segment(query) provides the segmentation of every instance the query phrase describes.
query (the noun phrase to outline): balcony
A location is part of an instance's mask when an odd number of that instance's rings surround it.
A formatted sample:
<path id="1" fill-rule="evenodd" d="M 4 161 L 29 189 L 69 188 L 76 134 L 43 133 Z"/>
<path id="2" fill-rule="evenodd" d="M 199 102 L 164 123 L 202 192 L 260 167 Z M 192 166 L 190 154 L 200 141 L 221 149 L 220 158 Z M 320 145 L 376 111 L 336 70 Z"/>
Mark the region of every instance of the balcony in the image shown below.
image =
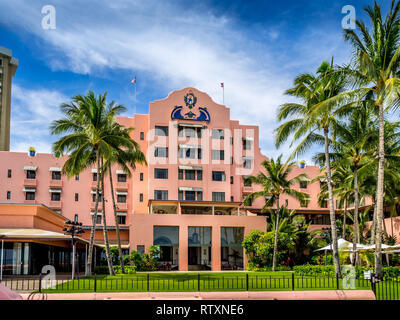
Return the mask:
<path id="1" fill-rule="evenodd" d="M 50 188 L 61 188 L 63 184 L 62 180 L 50 180 L 49 185 Z"/>
<path id="2" fill-rule="evenodd" d="M 115 185 L 115 189 L 118 190 L 128 190 L 128 183 L 126 182 L 116 182 Z"/>
<path id="3" fill-rule="evenodd" d="M 37 185 L 37 179 L 24 179 L 24 186 L 27 187 L 36 187 Z"/>
<path id="4" fill-rule="evenodd" d="M 118 203 L 117 201 L 116 205 L 119 211 L 120 210 L 127 210 L 128 208 L 128 207 L 127 203 Z"/>
<path id="5" fill-rule="evenodd" d="M 99 201 L 98 206 L 98 210 L 101 211 L 102 211 L 102 203 L 103 202 Z M 91 210 L 94 210 L 95 208 L 95 204 L 96 204 L 95 202 L 91 202 Z"/>
<path id="6" fill-rule="evenodd" d="M 61 201 L 50 201 L 48 206 L 53 209 L 61 209 L 62 206 Z"/>
<path id="7" fill-rule="evenodd" d="M 34 200 L 25 200 L 22 202 L 26 203 L 33 204 L 40 203 L 38 201 Z"/>
<path id="8" fill-rule="evenodd" d="M 242 186 L 242 193 L 249 193 L 253 192 L 253 187 L 251 186 Z"/>

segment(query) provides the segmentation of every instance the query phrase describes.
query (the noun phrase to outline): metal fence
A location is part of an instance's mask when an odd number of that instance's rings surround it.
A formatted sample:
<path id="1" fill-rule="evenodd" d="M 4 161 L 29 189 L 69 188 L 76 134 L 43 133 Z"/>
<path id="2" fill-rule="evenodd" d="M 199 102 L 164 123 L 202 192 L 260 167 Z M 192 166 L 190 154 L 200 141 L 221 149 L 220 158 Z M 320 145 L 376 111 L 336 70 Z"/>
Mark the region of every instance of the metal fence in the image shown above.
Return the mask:
<path id="1" fill-rule="evenodd" d="M 90 278 L 81 277 L 74 280 L 66 279 L 49 280 L 42 276 L 38 276 L 27 278 L 6 278 L 0 283 L 15 291 L 55 293 L 62 292 L 152 292 L 167 291 L 171 292 L 194 291 L 263 291 L 314 290 L 339 290 L 354 289 L 373 290 L 377 298 L 381 300 L 400 300 L 400 278 L 387 279 L 379 281 L 373 276 L 369 279 L 359 278 L 353 279 L 349 286 L 344 279 L 333 276 L 298 276 L 293 273 L 286 275 L 262 275 L 242 273 L 225 275 L 201 273 L 183 274 L 142 274 L 138 274 L 112 277 L 104 275 L 96 275 Z"/>

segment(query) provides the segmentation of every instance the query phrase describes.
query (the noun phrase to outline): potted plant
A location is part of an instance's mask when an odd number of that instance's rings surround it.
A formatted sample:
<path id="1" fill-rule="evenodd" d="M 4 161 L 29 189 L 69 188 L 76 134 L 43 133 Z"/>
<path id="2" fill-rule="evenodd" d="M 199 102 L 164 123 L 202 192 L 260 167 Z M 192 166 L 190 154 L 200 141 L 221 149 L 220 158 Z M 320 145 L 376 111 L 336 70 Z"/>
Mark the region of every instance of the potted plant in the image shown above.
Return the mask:
<path id="1" fill-rule="evenodd" d="M 300 168 L 305 168 L 306 163 L 305 160 L 301 160 L 303 161 L 300 161 Z"/>
<path id="2" fill-rule="evenodd" d="M 30 147 L 29 150 L 29 155 L 32 157 L 34 157 L 36 152 L 34 147 Z"/>

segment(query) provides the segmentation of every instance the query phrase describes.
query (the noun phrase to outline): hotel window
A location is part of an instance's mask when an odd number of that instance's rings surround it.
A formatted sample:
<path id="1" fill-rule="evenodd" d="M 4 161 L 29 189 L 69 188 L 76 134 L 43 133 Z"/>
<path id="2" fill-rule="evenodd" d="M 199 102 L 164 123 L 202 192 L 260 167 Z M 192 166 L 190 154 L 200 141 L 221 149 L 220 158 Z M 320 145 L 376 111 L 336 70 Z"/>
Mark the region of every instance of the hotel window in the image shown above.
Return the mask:
<path id="1" fill-rule="evenodd" d="M 140 132 L 140 140 L 144 140 L 144 132 Z"/>
<path id="2" fill-rule="evenodd" d="M 230 137 L 230 144 L 233 145 L 233 142 L 234 138 L 232 137 Z"/>
<path id="3" fill-rule="evenodd" d="M 52 192 L 51 195 L 51 201 L 60 201 L 61 199 L 61 193 L 56 192 Z"/>
<path id="4" fill-rule="evenodd" d="M 179 148 L 179 158 L 194 159 L 195 159 L 196 153 L 196 149 L 194 148 Z"/>
<path id="5" fill-rule="evenodd" d="M 234 202 L 234 197 L 232 195 L 230 198 L 231 202 Z"/>
<path id="6" fill-rule="evenodd" d="M 122 225 L 126 224 L 126 216 L 124 215 L 119 215 L 117 216 L 118 222 L 118 224 Z"/>
<path id="7" fill-rule="evenodd" d="M 232 176 L 230 176 L 230 184 L 234 184 L 234 177 Z"/>
<path id="8" fill-rule="evenodd" d="M 96 181 L 97 181 L 97 173 L 93 173 L 93 179 L 91 180 Z"/>
<path id="9" fill-rule="evenodd" d="M 248 178 L 250 177 L 243 177 L 244 182 L 244 186 L 247 187 L 251 187 L 252 185 L 252 183 L 250 179 Z"/>
<path id="10" fill-rule="evenodd" d="M 225 201 L 225 192 L 212 192 L 212 201 L 223 202 Z"/>
<path id="11" fill-rule="evenodd" d="M 7 198 L 8 200 L 11 199 L 11 192 L 9 191 L 7 191 Z"/>
<path id="12" fill-rule="evenodd" d="M 117 177 L 118 182 L 126 182 L 127 176 L 126 174 L 118 174 Z"/>
<path id="13" fill-rule="evenodd" d="M 178 200 L 181 201 L 185 199 L 183 197 L 184 193 L 184 192 L 180 190 L 178 192 Z"/>
<path id="14" fill-rule="evenodd" d="M 178 131 L 178 136 L 181 137 L 185 136 L 186 137 L 196 137 L 196 133 L 197 134 L 197 138 L 201 138 L 202 136 L 202 128 L 198 127 L 194 128 L 188 127 L 179 126 Z"/>
<path id="15" fill-rule="evenodd" d="M 300 188 L 305 189 L 307 188 L 307 181 L 300 181 Z"/>
<path id="16" fill-rule="evenodd" d="M 168 136 L 168 126 L 155 126 L 155 135 L 158 136 Z"/>
<path id="17" fill-rule="evenodd" d="M 59 171 L 52 171 L 52 180 L 61 180 L 61 172 Z"/>
<path id="18" fill-rule="evenodd" d="M 78 214 L 75 214 L 74 217 L 74 221 L 77 222 L 78 220 Z"/>
<path id="19" fill-rule="evenodd" d="M 300 206 L 303 207 L 308 207 L 309 199 L 304 199 L 306 200 L 301 200 L 300 202 Z"/>
<path id="20" fill-rule="evenodd" d="M 126 195 L 117 195 L 117 202 L 120 203 L 126 203 Z"/>
<path id="21" fill-rule="evenodd" d="M 35 192 L 26 192 L 25 195 L 25 200 L 35 200 Z"/>
<path id="22" fill-rule="evenodd" d="M 200 146 L 198 149 L 197 147 L 197 157 L 198 159 L 202 159 L 202 150 Z"/>
<path id="23" fill-rule="evenodd" d="M 224 160 L 224 150 L 212 150 L 212 160 Z"/>
<path id="24" fill-rule="evenodd" d="M 154 193 L 154 199 L 157 200 L 168 200 L 168 191 L 166 190 L 155 190 Z"/>
<path id="25" fill-rule="evenodd" d="M 252 167 L 252 160 L 248 159 L 244 159 L 243 163 L 243 167 L 247 169 L 251 169 Z"/>
<path id="26" fill-rule="evenodd" d="M 155 147 L 155 151 L 154 156 L 157 157 L 162 157 L 167 158 L 168 156 L 168 147 Z"/>
<path id="27" fill-rule="evenodd" d="M 321 203 L 321 208 L 328 208 L 328 201 L 326 200 L 322 200 Z"/>
<path id="28" fill-rule="evenodd" d="M 168 169 L 164 169 L 156 168 L 154 170 L 154 175 L 155 179 L 168 179 Z"/>
<path id="29" fill-rule="evenodd" d="M 212 181 L 225 181 L 225 172 L 223 171 L 212 171 Z"/>
<path id="30" fill-rule="evenodd" d="M 144 179 L 144 177 L 143 173 L 140 173 L 140 181 L 143 181 Z"/>
<path id="31" fill-rule="evenodd" d="M 96 193 L 94 193 L 93 192 L 92 197 L 93 202 L 96 202 Z M 99 196 L 98 201 L 101 202 L 102 200 L 102 196 L 100 193 Z"/>
<path id="32" fill-rule="evenodd" d="M 231 155 L 230 160 L 230 164 L 233 165 L 233 157 Z"/>
<path id="33" fill-rule="evenodd" d="M 102 216 L 98 214 L 96 217 L 96 224 L 101 224 L 102 222 L 102 218 L 101 220 Z"/>
<path id="34" fill-rule="evenodd" d="M 75 201 L 79 201 L 79 194 L 77 193 L 75 193 Z"/>
<path id="35" fill-rule="evenodd" d="M 202 180 L 202 170 L 197 170 L 197 180 Z"/>
<path id="36" fill-rule="evenodd" d="M 219 139 L 223 140 L 224 138 L 224 129 L 212 129 L 212 138 L 215 139 Z"/>
<path id="37" fill-rule="evenodd" d="M 79 181 L 79 175 L 76 175 L 75 178 L 76 181 Z"/>
<path id="38" fill-rule="evenodd" d="M 197 201 L 202 201 L 203 199 L 203 192 L 201 191 L 197 191 Z"/>
<path id="39" fill-rule="evenodd" d="M 252 206 L 253 200 L 254 199 L 250 199 L 249 206 Z M 250 194 L 243 194 L 243 201 L 248 195 Z"/>
<path id="40" fill-rule="evenodd" d="M 191 201 L 195 201 L 196 200 L 195 198 L 196 192 L 194 191 L 185 191 L 185 200 Z"/>
<path id="41" fill-rule="evenodd" d="M 141 254 L 144 254 L 145 252 L 145 246 L 143 245 L 137 245 L 137 252 Z"/>
<path id="42" fill-rule="evenodd" d="M 36 171 L 34 170 L 27 170 L 27 179 L 36 179 Z"/>
<path id="43" fill-rule="evenodd" d="M 251 141 L 244 139 L 243 142 L 243 149 L 246 150 L 250 150 L 251 148 Z"/>
<path id="44" fill-rule="evenodd" d="M 8 175 L 7 173 L 8 178 L 11 178 L 12 174 L 12 170 L 10 169 L 8 169 Z"/>
<path id="45" fill-rule="evenodd" d="M 178 172 L 178 178 L 179 180 L 183 180 L 183 172 L 185 172 L 181 169 L 179 169 Z"/>
<path id="46" fill-rule="evenodd" d="M 143 202 L 143 193 L 140 193 L 139 201 L 142 202 Z"/>
<path id="47" fill-rule="evenodd" d="M 288 199 L 285 199 L 285 206 L 288 207 Z"/>
<path id="48" fill-rule="evenodd" d="M 185 170 L 185 180 L 195 180 L 195 170 Z"/>

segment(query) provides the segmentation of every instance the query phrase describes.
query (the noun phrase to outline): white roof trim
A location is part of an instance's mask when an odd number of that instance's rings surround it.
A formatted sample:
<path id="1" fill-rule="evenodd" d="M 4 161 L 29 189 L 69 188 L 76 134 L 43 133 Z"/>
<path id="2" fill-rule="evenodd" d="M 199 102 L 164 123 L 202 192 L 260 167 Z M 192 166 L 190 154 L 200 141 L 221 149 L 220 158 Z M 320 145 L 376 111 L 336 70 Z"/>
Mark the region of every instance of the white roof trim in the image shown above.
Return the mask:
<path id="1" fill-rule="evenodd" d="M 51 188 L 50 187 L 49 192 L 54 193 L 61 193 L 62 191 L 62 189 L 58 189 L 57 187 L 57 189 L 53 188 Z"/>
<path id="2" fill-rule="evenodd" d="M 186 170 L 202 170 L 202 167 L 198 166 L 189 166 L 179 165 L 179 169 Z"/>
<path id="3" fill-rule="evenodd" d="M 203 125 L 197 124 L 193 124 L 179 123 L 178 126 L 185 127 L 191 127 L 198 128 L 196 127 L 201 128 L 203 127 Z"/>
<path id="4" fill-rule="evenodd" d="M 21 190 L 24 192 L 36 192 L 36 188 L 34 187 L 27 187 L 29 188 L 25 187 Z"/>
<path id="5" fill-rule="evenodd" d="M 58 167 L 50 167 L 49 171 L 52 172 L 61 172 L 62 170 L 62 168 Z"/>
<path id="6" fill-rule="evenodd" d="M 127 195 L 128 193 L 128 191 L 121 191 L 117 190 L 116 193 L 118 195 Z"/>
<path id="7" fill-rule="evenodd" d="M 97 215 L 102 215 L 102 213 L 103 212 L 99 211 L 98 210 Z M 95 211 L 91 211 L 91 213 L 89 214 L 94 215 L 95 213 Z"/>
<path id="8" fill-rule="evenodd" d="M 91 190 L 91 194 L 96 194 L 96 190 Z M 103 191 L 99 190 L 99 194 L 103 193 L 101 192 Z"/>
<path id="9" fill-rule="evenodd" d="M 92 174 L 93 173 L 97 173 L 97 168 L 93 169 L 91 169 Z"/>
<path id="10" fill-rule="evenodd" d="M 37 166 L 24 166 L 24 170 L 31 170 L 36 171 L 37 170 Z"/>
<path id="11" fill-rule="evenodd" d="M 127 216 L 127 212 L 125 211 L 118 211 L 116 212 L 117 216 Z"/>

